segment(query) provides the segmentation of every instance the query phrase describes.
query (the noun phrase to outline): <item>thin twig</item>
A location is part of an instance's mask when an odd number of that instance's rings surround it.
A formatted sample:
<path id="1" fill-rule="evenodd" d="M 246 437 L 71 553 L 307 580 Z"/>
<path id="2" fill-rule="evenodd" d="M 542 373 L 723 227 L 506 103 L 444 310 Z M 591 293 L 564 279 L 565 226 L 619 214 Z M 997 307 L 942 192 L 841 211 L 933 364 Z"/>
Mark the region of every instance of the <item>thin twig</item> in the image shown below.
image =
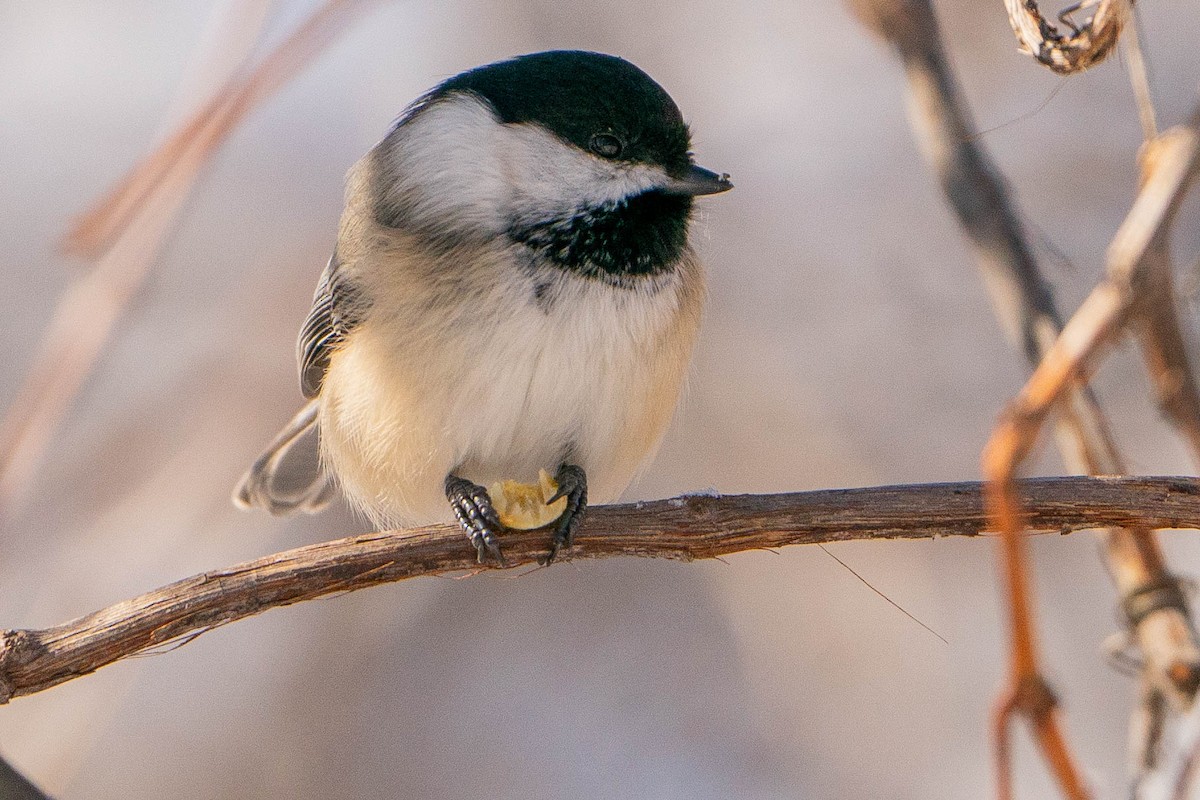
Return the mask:
<path id="1" fill-rule="evenodd" d="M 197 575 L 70 622 L 43 630 L 10 630 L 0 634 L 0 702 L 48 688 L 118 660 L 275 607 L 418 576 L 478 569 L 475 551 L 457 526 L 441 525 L 407 531 L 374 533 L 303 547 L 225 569 Z M 827 543 L 852 540 L 976 536 L 988 529 L 979 482 L 832 490 L 777 495 L 695 496 L 591 509 L 575 540 L 572 557 L 644 556 L 688 561 L 793 544 Z M 1200 528 L 1200 480 L 1177 478 L 1067 478 L 1025 480 L 1016 484 L 1020 501 L 1029 512 L 1031 529 L 1061 533 L 1104 526 L 1135 524 L 1165 528 Z M 546 556 L 550 539 L 545 531 L 508 531 L 502 542 L 508 567 L 534 564 Z"/>
<path id="2" fill-rule="evenodd" d="M 101 254 L 129 225 L 130 219 L 153 200 L 155 191 L 172 172 L 179 170 L 196 171 L 248 113 L 289 82 L 344 30 L 357 14 L 380 0 L 327 0 L 260 62 L 235 73 L 213 97 L 136 165 L 113 189 L 83 214 L 66 237 L 65 246 L 69 251 L 89 256 Z"/>
<path id="3" fill-rule="evenodd" d="M 1162 754 L 1161 748 L 1170 708 L 1163 693 L 1146 679 L 1143 673 L 1138 686 L 1140 701 L 1133 710 L 1128 731 L 1127 773 L 1130 777 L 1131 796 L 1144 800 L 1149 800 L 1140 793 L 1139 788 L 1144 782 L 1145 777 L 1157 768 Z M 1113 665 L 1120 670 L 1119 661 Z"/>
<path id="4" fill-rule="evenodd" d="M 1190 791 L 1200 757 L 1200 704 L 1196 704 L 1187 714 L 1180 717 L 1175 727 L 1172 745 L 1154 768 L 1147 770 L 1137 788 L 1138 800 L 1186 800 L 1194 796 Z"/>
<path id="5" fill-rule="evenodd" d="M 1200 393 L 1193 367 L 1197 360 L 1190 344 L 1190 338 L 1183 335 L 1184 320 L 1179 316 L 1168 248 L 1169 239 L 1165 225 L 1151 240 L 1139 265 L 1131 265 L 1127 274 L 1119 275 L 1118 279 L 1128 282 L 1135 292 L 1137 329 L 1161 409 L 1189 443 L 1196 463 L 1200 465 Z M 1142 170 L 1147 179 L 1161 170 L 1185 170 L 1184 181 L 1192 177 L 1196 168 L 1200 119 L 1200 111 L 1190 127 L 1177 127 L 1148 142 L 1142 153 Z M 1158 163 L 1180 158 L 1180 163 Z M 1188 153 L 1191 159 L 1190 163 L 1182 162 Z"/>
<path id="6" fill-rule="evenodd" d="M 864 23 L 895 47 L 904 64 L 909 86 L 910 116 L 916 133 L 973 248 L 996 312 L 1006 332 L 1035 368 L 1056 340 L 1063 325 L 1049 284 L 1043 277 L 1002 175 L 980 143 L 943 46 L 933 11 L 927 0 L 853 0 L 852 5 Z M 1142 653 L 1144 679 L 1182 708 L 1192 699 L 1200 669 L 1200 649 L 1181 595 L 1175 605 L 1160 603 L 1159 607 L 1128 621 Z M 1055 421 L 1058 445 L 1068 469 L 1093 474 L 1117 474 L 1125 471 L 1123 461 L 1114 444 L 1109 425 L 1090 389 L 1076 382 L 1067 388 L 1068 397 Z M 1126 609 L 1132 606 L 1124 600 L 1138 596 L 1149 586 L 1173 585 L 1155 536 L 1149 529 L 1134 527 L 1103 532 L 1109 567 Z M 1151 742 L 1159 732 L 1147 730 Z M 1007 754 L 1003 741 L 997 752 Z"/>
<path id="7" fill-rule="evenodd" d="M 1136 9 L 1134 9 L 1133 16 L 1123 40 L 1123 47 L 1131 84 L 1137 104 L 1145 142 L 1149 142 L 1158 136 L 1157 122 L 1150 84 L 1149 71 L 1141 41 L 1140 20 Z"/>
<path id="8" fill-rule="evenodd" d="M 913 622 L 938 639 L 944 644 L 949 645 L 949 641 L 938 632 L 915 616 L 874 586 L 844 560 L 836 555 L 823 544 L 816 545 L 838 564 L 847 571 L 862 584 L 879 597 Z"/>
<path id="9" fill-rule="evenodd" d="M 355 12 L 378 0 L 329 0 L 253 70 L 239 72 L 158 149 L 145 158 L 116 189 L 89 212 L 68 236 L 68 249 L 99 259 L 94 268 L 80 275 L 62 295 L 31 367 L 0 424 L 0 521 L 5 517 L 28 488 L 51 439 L 97 361 L 121 316 L 149 273 L 157 253 L 177 217 L 204 164 L 237 123 L 270 93 L 288 81 L 337 35 Z"/>
<path id="10" fill-rule="evenodd" d="M 1160 266 L 1162 244 L 1198 162 L 1197 130 L 1200 120 L 1199 107 L 1187 127 L 1172 129 L 1160 137 L 1152 158 L 1148 160 L 1142 189 L 1109 249 L 1107 276 L 1075 314 L 1016 399 L 1009 405 L 983 453 L 983 467 L 988 480 L 987 504 L 1004 543 L 1004 573 L 1010 605 L 1011 663 L 1010 702 L 1001 706 L 1003 720 L 1018 710 L 1032 719 L 1037 735 L 1067 797 L 1087 797 L 1077 769 L 1073 766 L 1054 716 L 1054 695 L 1047 690 L 1040 671 L 1025 548 L 1023 510 L 1015 489 L 1015 472 L 1028 455 L 1050 411 L 1077 385 L 1086 379 L 1101 353 L 1111 345 L 1136 313 L 1161 314 L 1166 310 L 1140 305 L 1144 284 Z M 1132 619 L 1181 603 L 1177 582 L 1171 581 L 1147 587 L 1137 598 L 1137 611 L 1126 609 Z M 1195 694 L 1198 671 L 1180 663 L 1180 673 L 1172 678 L 1189 697 Z"/>

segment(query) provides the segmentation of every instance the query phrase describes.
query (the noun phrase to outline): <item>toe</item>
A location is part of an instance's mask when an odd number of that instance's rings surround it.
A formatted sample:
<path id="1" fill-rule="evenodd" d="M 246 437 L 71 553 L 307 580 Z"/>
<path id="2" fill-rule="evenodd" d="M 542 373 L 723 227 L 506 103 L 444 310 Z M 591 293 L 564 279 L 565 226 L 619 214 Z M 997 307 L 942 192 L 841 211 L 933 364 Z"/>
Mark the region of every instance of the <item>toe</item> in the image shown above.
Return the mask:
<path id="1" fill-rule="evenodd" d="M 476 550 L 478 563 L 486 563 L 490 557 L 502 566 L 505 565 L 496 532 L 503 527 L 485 488 L 454 475 L 449 475 L 446 480 L 446 496 L 458 521 Z"/>
<path id="2" fill-rule="evenodd" d="M 562 549 L 572 547 L 574 534 L 586 511 L 587 499 L 587 479 L 583 468 L 570 464 L 563 464 L 557 471 L 555 479 L 559 486 L 558 490 L 549 502 L 553 502 L 559 498 L 567 497 L 566 507 L 557 524 L 549 555 L 543 563 L 548 564 L 554 561 Z"/>

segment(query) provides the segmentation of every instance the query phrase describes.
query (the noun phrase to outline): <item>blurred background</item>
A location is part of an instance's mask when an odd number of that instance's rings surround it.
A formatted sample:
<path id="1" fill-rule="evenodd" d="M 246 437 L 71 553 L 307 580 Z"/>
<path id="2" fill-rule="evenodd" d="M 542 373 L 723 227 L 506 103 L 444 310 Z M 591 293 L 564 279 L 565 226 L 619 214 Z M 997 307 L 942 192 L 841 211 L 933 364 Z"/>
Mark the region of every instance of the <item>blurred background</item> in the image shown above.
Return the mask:
<path id="1" fill-rule="evenodd" d="M 235 511 L 228 499 L 233 483 L 299 402 L 292 345 L 336 233 L 343 174 L 415 95 L 459 70 L 519 53 L 566 46 L 627 56 L 668 88 L 692 124 L 698 162 L 733 175 L 736 191 L 704 202 L 698 245 L 710 267 L 711 300 L 686 399 L 656 461 L 627 496 L 648 499 L 692 490 L 773 491 L 978 478 L 979 451 L 1001 404 L 1020 387 L 1026 366 L 1004 341 L 966 248 L 909 133 L 897 63 L 835 3 L 413 0 L 384 3 L 361 17 L 297 79 L 254 112 L 220 150 L 54 442 L 31 493 L 0 530 L 0 627 L 46 627 L 199 571 L 364 529 L 345 509 L 289 521 Z M 990 797 L 988 710 L 1003 673 L 1003 625 L 989 540 L 840 544 L 830 549 L 950 641 L 947 646 L 887 605 L 819 549 L 798 547 L 689 565 L 628 559 L 560 564 L 545 570 L 417 580 L 293 606 L 220 629 L 167 654 L 136 658 L 0 708 L 0 753 L 57 798 L 929 798 Z M 68 223 L 127 171 L 188 109 L 176 99 L 222 2 L 0 2 L 0 353 L 0 408 L 13 398 L 61 292 L 84 265 L 57 250 Z M 1065 81 L 1018 54 L 1000 2 L 939 3 L 944 30 L 980 127 L 1035 232 L 1064 310 L 1072 310 L 1101 273 L 1104 249 L 1134 195 L 1140 127 L 1121 59 Z M 1122 797 L 1127 717 L 1135 687 L 1104 664 L 1098 645 L 1117 626 L 1114 596 L 1089 534 L 1033 542 L 1048 657 L 1086 773 L 1102 797 Z M 1137 354 L 1128 346 L 1109 359 L 1097 383 L 1135 472 L 1191 473 L 1184 451 L 1153 409 Z M 1200 73 L 1194 43 L 1200 8 L 1182 0 L 1140 5 L 1159 118 L 1168 125 L 1190 111 Z M 279 0 L 266 35 L 276 41 L 316 7 L 315 0 Z M 1050 786 L 1021 734 L 1018 790 L 1043 797 Z M 1195 574 L 1200 542 L 1179 532 L 1165 536 L 1176 571 Z M 1183 260 L 1194 258 L 1200 235 L 1194 203 L 1178 229 Z M 1034 471 L 1060 472 L 1053 448 L 1044 448 Z"/>

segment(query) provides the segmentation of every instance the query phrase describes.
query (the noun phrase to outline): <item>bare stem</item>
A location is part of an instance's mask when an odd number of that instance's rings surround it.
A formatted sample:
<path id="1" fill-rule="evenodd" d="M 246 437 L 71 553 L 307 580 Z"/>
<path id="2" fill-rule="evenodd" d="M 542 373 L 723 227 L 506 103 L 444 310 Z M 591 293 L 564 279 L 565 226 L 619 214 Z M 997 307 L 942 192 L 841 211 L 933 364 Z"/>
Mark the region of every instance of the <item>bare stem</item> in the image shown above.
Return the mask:
<path id="1" fill-rule="evenodd" d="M 328 0 L 259 64 L 237 71 L 213 96 L 77 223 L 67 238 L 67 249 L 97 261 L 93 269 L 79 276 L 61 296 L 35 358 L 7 412 L 0 419 L 0 523 L 27 493 L 48 446 L 128 307 L 152 269 L 157 252 L 180 213 L 191 188 L 211 155 L 243 118 L 314 59 L 358 13 L 378 0 Z"/>
<path id="2" fill-rule="evenodd" d="M 304 547 L 188 578 L 67 623 L 42 630 L 9 630 L 0 635 L 0 702 L 48 688 L 118 660 L 283 605 L 414 577 L 477 569 L 474 549 L 456 526 L 443 525 L 405 531 L 373 533 Z M 570 554 L 578 558 L 641 556 L 688 561 L 789 545 L 872 539 L 896 539 L 978 535 L 989 529 L 979 482 L 833 490 L 771 495 L 695 496 L 591 509 Z M 1017 499 L 1027 512 L 1030 529 L 1062 533 L 1105 526 L 1135 524 L 1158 528 L 1200 528 L 1200 480 L 1184 478 L 1067 478 L 1037 479 L 1017 482 Z M 550 537 L 545 531 L 509 531 L 503 540 L 508 566 L 533 565 L 546 555 Z"/>
<path id="3" fill-rule="evenodd" d="M 941 39 L 929 0 L 849 0 L 861 20 L 896 49 L 908 78 L 910 117 L 917 136 L 972 247 L 999 318 L 1009 336 L 1035 368 L 1053 350 L 1063 326 L 1050 286 L 1040 271 L 1003 176 L 979 141 Z M 1109 567 L 1143 657 L 1146 703 L 1156 704 L 1160 692 L 1178 709 L 1190 703 L 1200 677 L 1200 651 L 1185 603 L 1151 529 L 1134 526 L 1104 532 Z M 1100 406 L 1083 380 L 1086 364 L 1075 363 L 1071 379 L 1054 384 L 1059 400 L 1055 422 L 1058 444 L 1068 469 L 1093 474 L 1119 474 L 1126 470 Z M 1151 315 L 1144 327 L 1148 357 L 1163 403 L 1186 431 L 1200 430 L 1200 418 L 1193 414 L 1186 355 L 1179 340 L 1168 271 L 1153 271 L 1156 298 L 1144 306 L 1165 311 Z M 1019 685 L 1030 685 L 1037 661 L 1031 621 L 1032 604 L 1024 572 L 1022 541 L 1011 539 L 1004 573 L 1012 616 L 1014 682 L 997 708 L 997 758 L 1001 768 L 1000 797 L 1008 793 L 1008 715 L 1018 709 Z M 1132 291 L 1124 291 L 1127 282 L 1107 285 L 1088 301 L 1089 311 L 1076 321 L 1072 342 L 1080 341 L 1082 325 L 1125 320 Z M 1029 435 L 1027 440 L 1003 442 L 1012 461 L 995 465 L 1006 479 L 1026 453 L 1049 407 L 1031 414 L 1027 404 L 1020 414 L 1010 413 L 1004 424 Z M 1125 11 L 1104 2 L 1072 38 L 1074 47 L 1105 29 L 1109 48 L 1116 40 Z M 1025 22 L 1036 21 L 1031 32 L 1057 44 L 1037 51 L 1051 62 L 1068 57 L 1052 50 L 1066 40 L 1042 21 L 1035 3 L 1009 3 L 1010 10 Z M 1015 532 L 1020 530 L 1019 504 L 999 489 L 995 506 Z M 1065 775 L 1061 747 L 1058 754 L 1045 753 L 1061 777 Z M 1158 142 L 1147 146 L 1146 163 L 1163 150 Z M 1159 729 L 1144 726 L 1147 744 L 1158 739 Z M 1142 713 L 1136 718 L 1160 722 L 1164 715 Z M 1146 259 L 1155 254 L 1142 248 Z"/>

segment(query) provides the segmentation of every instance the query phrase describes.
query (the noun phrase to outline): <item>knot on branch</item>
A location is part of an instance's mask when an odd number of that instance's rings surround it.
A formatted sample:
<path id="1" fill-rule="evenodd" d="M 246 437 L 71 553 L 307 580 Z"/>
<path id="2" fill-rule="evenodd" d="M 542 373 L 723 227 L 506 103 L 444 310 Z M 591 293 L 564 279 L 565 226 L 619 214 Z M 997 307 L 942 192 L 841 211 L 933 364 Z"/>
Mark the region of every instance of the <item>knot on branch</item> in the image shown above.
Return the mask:
<path id="1" fill-rule="evenodd" d="M 1148 615 L 1164 609 L 1176 610 L 1186 618 L 1189 616 L 1186 599 L 1179 582 L 1174 576 L 1164 576 L 1163 578 L 1141 586 L 1126 595 L 1120 603 L 1127 625 L 1134 630 Z"/>
<path id="2" fill-rule="evenodd" d="M 1181 581 L 1173 576 L 1167 576 L 1137 588 L 1122 599 L 1121 608 L 1130 631 L 1136 630 L 1143 620 L 1160 611 L 1169 611 L 1177 616 L 1187 628 L 1191 630 L 1191 618 L 1184 590 Z M 1173 690 L 1179 693 L 1186 703 L 1190 703 L 1200 688 L 1200 662 L 1197 658 L 1194 650 L 1179 652 L 1164 665 L 1163 674 Z"/>
<path id="3" fill-rule="evenodd" d="M 1036 673 L 1021 677 L 1014 688 L 1010 707 L 1032 720 L 1039 720 L 1044 718 L 1057 707 L 1058 703 L 1057 695 L 1041 675 Z"/>
<path id="4" fill-rule="evenodd" d="M 0 704 L 7 704 L 15 694 L 17 685 L 12 678 L 13 670 L 26 665 L 38 657 L 44 648 L 27 630 L 5 630 L 0 633 Z"/>
<path id="5" fill-rule="evenodd" d="M 1200 664 L 1182 660 L 1174 660 L 1168 667 L 1166 673 L 1167 677 L 1171 682 L 1172 686 L 1179 690 L 1185 698 L 1194 698 L 1200 686 Z"/>

